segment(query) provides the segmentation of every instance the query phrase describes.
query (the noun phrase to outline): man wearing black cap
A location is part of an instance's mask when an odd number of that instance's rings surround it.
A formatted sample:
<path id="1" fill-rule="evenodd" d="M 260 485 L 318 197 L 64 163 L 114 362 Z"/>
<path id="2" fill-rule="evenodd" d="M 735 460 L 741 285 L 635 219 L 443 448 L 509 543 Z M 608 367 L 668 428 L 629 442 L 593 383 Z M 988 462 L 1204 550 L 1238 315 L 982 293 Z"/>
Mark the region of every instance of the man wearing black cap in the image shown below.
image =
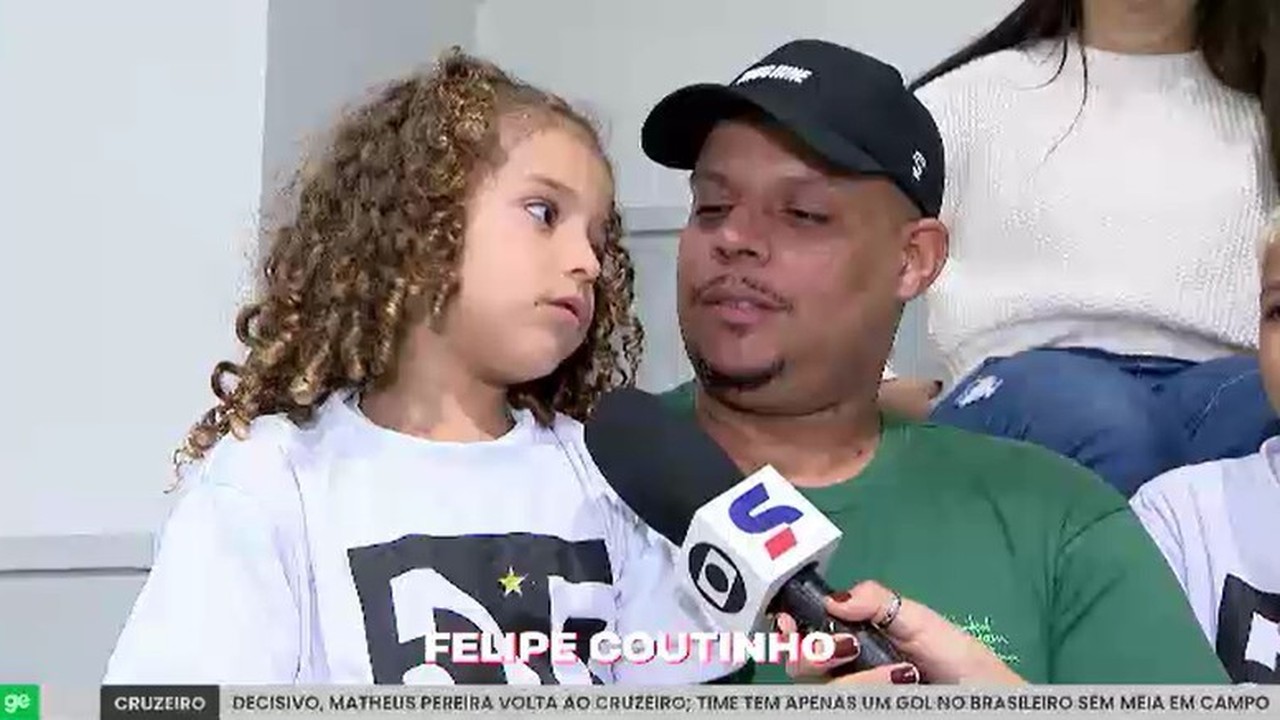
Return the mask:
<path id="1" fill-rule="evenodd" d="M 990 680 L 999 674 L 940 657 L 974 658 L 954 637 L 977 638 L 1009 671 L 1032 683 L 1219 683 L 1225 676 L 1166 564 L 1118 494 L 1085 469 L 1032 446 L 897 419 L 877 411 L 877 388 L 904 304 L 926 290 L 945 264 L 948 231 L 937 219 L 943 192 L 943 147 L 930 114 L 905 88 L 897 70 L 865 55 L 824 41 L 806 40 L 785 44 L 726 85 L 702 84 L 681 89 L 659 102 L 643 126 L 643 148 L 650 158 L 668 167 L 689 170 L 694 205 L 679 246 L 678 299 L 681 332 L 698 379 L 668 395 L 674 405 L 687 409 L 746 471 L 771 463 L 845 532 L 827 577 L 837 588 L 875 579 L 855 588 L 845 604 L 891 615 L 887 631 L 930 680 Z M 755 681 L 784 681 L 780 667 L 757 667 Z"/>

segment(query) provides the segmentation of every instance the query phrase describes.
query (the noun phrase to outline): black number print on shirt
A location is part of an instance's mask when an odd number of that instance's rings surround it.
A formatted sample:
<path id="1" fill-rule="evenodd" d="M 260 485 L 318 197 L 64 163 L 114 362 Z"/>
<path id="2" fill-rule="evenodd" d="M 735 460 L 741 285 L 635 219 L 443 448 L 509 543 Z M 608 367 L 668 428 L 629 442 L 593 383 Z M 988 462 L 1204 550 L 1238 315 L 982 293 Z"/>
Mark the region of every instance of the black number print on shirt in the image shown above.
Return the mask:
<path id="1" fill-rule="evenodd" d="M 1224 582 L 1222 598 L 1219 609 L 1216 652 L 1234 683 L 1276 684 L 1280 681 L 1280 594 L 1262 592 L 1234 575 L 1227 575 Z"/>
<path id="2" fill-rule="evenodd" d="M 399 684 L 427 666 L 425 634 L 433 630 L 438 633 L 465 632 L 538 633 L 574 632 L 579 641 L 577 656 L 585 662 L 589 637 L 605 629 L 612 606 L 607 594 L 613 580 L 607 550 L 603 540 L 567 541 L 554 536 L 518 534 L 441 537 L 409 535 L 388 543 L 351 549 L 347 556 L 362 609 L 374 683 Z M 446 671 L 455 684 L 502 684 L 512 681 L 502 664 L 453 663 L 446 653 L 436 655 L 434 667 Z M 542 685 L 559 682 L 547 653 L 531 657 L 527 665 Z M 555 605 L 557 597 L 568 597 L 577 593 L 573 607 L 587 606 L 597 611 L 562 618 Z M 591 674 L 591 682 L 599 684 L 599 678 Z"/>

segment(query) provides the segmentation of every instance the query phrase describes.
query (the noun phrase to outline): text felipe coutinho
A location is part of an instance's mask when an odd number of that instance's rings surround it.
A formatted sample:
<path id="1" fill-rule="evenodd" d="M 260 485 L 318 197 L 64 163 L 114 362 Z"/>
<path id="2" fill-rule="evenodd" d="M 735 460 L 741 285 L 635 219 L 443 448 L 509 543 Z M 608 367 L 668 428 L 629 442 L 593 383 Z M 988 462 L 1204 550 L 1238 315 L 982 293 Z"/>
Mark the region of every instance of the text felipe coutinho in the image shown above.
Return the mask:
<path id="1" fill-rule="evenodd" d="M 635 632 L 622 635 L 608 631 L 596 633 L 586 640 L 571 632 L 542 633 L 533 631 L 516 633 L 459 632 L 426 634 L 426 663 L 433 664 L 446 656 L 452 663 L 473 664 L 498 664 L 527 663 L 531 658 L 546 655 L 553 664 L 573 664 L 585 661 L 607 664 L 622 662 L 641 664 L 652 662 L 679 664 L 691 659 L 704 663 L 717 662 L 740 664 L 750 661 L 758 663 L 785 663 L 789 661 L 824 662 L 835 656 L 835 641 L 833 635 L 819 632 L 788 636 L 775 632 L 720 632 L 653 633 Z M 581 657 L 580 652 L 585 647 L 588 657 Z"/>

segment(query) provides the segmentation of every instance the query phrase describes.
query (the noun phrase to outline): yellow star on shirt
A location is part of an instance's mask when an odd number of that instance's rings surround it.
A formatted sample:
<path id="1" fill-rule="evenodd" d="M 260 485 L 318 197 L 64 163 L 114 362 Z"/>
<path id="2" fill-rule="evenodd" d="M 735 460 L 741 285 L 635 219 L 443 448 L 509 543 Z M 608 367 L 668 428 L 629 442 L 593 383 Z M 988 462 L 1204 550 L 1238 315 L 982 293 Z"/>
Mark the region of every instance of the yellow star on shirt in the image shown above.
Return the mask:
<path id="1" fill-rule="evenodd" d="M 513 568 L 509 566 L 507 573 L 498 579 L 499 584 L 503 587 L 503 598 L 514 592 L 522 596 L 521 583 L 528 577 L 524 575 L 515 575 Z"/>

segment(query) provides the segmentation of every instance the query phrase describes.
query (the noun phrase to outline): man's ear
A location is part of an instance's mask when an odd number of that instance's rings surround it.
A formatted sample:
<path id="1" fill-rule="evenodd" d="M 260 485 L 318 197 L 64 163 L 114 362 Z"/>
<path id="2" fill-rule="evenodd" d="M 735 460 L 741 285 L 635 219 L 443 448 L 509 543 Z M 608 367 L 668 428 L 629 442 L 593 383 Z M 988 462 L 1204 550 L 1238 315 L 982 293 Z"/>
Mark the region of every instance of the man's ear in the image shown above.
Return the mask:
<path id="1" fill-rule="evenodd" d="M 914 299 L 928 290 L 944 268 L 949 250 L 949 236 L 946 226 L 935 218 L 923 218 L 911 222 L 903 228 L 904 238 L 901 255 L 901 264 L 898 281 L 898 297 L 904 303 Z"/>

